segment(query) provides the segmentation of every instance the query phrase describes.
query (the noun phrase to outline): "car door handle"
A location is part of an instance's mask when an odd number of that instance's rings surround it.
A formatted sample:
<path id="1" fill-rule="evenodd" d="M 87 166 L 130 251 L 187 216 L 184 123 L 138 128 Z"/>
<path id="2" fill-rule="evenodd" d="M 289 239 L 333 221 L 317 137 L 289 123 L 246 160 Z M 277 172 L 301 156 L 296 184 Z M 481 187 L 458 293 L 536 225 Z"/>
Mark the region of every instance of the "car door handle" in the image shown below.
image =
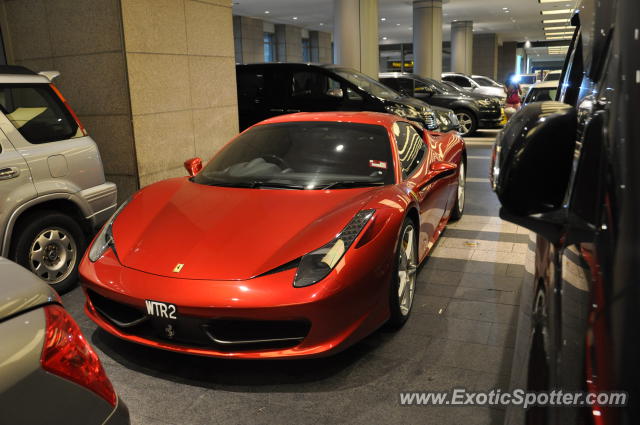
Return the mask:
<path id="1" fill-rule="evenodd" d="M 272 108 L 274 109 L 269 109 L 270 112 L 284 112 L 284 109 L 276 108 Z"/>
<path id="2" fill-rule="evenodd" d="M 20 170 L 16 167 L 6 167 L 8 168 L 4 168 L 0 169 L 0 180 L 6 180 L 14 178 L 19 176 L 20 174 Z"/>

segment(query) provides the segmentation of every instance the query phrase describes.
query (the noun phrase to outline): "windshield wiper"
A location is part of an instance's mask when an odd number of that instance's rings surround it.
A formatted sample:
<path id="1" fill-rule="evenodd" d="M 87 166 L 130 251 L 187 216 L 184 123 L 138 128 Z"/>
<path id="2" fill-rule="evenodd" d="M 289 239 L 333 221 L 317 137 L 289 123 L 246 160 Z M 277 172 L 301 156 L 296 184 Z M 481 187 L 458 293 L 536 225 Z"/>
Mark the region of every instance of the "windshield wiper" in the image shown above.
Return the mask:
<path id="1" fill-rule="evenodd" d="M 275 182 L 257 180 L 253 180 L 255 181 L 248 182 L 246 186 L 253 188 L 273 188 L 286 189 L 303 190 L 307 188 L 302 185 L 291 184 Z"/>
<path id="2" fill-rule="evenodd" d="M 364 187 L 379 186 L 383 186 L 385 182 L 378 181 L 374 182 L 360 181 L 348 180 L 350 181 L 338 181 L 330 183 L 320 189 L 325 190 L 335 188 L 351 188 Z"/>

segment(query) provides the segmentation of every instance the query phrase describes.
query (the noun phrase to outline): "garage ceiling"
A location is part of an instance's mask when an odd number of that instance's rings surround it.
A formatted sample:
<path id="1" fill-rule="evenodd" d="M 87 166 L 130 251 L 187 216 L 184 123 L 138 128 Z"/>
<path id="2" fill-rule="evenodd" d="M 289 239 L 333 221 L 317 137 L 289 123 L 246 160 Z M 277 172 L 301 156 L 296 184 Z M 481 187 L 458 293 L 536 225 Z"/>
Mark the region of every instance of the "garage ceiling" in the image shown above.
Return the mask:
<path id="1" fill-rule="evenodd" d="M 474 20 L 474 33 L 497 33 L 502 41 L 533 41 L 545 39 L 541 10 L 555 10 L 569 9 L 575 6 L 577 0 L 563 0 L 542 4 L 537 0 L 445 0 L 443 9 L 444 39 L 450 40 L 450 23 L 455 20 Z M 286 23 L 314 30 L 331 31 L 333 18 L 333 0 L 238 0 L 233 2 L 233 14 L 256 17 L 275 23 Z M 379 8 L 380 22 L 379 31 L 382 44 L 412 42 L 412 0 L 379 0 Z M 568 18 L 569 12 L 558 15 L 550 15 L 548 19 Z"/>

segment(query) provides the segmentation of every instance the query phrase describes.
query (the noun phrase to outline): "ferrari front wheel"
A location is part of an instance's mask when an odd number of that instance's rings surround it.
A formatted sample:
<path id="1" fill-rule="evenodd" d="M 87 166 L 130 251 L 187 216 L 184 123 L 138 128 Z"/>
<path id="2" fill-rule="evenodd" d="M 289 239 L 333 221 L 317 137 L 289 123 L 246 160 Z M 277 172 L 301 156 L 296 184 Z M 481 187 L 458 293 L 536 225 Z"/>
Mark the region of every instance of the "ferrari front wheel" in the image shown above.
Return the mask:
<path id="1" fill-rule="evenodd" d="M 466 174 L 465 163 L 463 159 L 460 163 L 459 168 L 457 187 L 456 196 L 456 200 L 451 212 L 451 220 L 454 221 L 459 220 L 462 216 L 464 211 L 465 201 L 465 194 Z"/>
<path id="2" fill-rule="evenodd" d="M 396 252 L 396 266 L 392 281 L 390 295 L 390 312 L 391 310 L 390 324 L 395 327 L 400 327 L 405 323 L 409 316 L 412 306 L 415 292 L 417 268 L 418 264 L 417 245 L 417 230 L 412 220 L 407 217 L 403 224 Z"/>

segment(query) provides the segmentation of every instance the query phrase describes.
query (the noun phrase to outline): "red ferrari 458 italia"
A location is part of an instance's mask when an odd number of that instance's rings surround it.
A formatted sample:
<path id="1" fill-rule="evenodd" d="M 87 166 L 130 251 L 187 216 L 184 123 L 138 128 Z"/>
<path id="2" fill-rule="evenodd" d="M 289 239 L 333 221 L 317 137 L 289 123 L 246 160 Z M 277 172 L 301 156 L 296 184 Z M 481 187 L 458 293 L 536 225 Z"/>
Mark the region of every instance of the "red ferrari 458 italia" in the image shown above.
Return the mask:
<path id="1" fill-rule="evenodd" d="M 310 357 L 336 353 L 369 334 L 388 321 L 399 328 L 409 317 L 415 292 L 416 270 L 449 220 L 460 218 L 464 207 L 465 145 L 455 131 L 445 134 L 427 132 L 414 123 L 390 114 L 338 112 L 334 113 L 301 113 L 269 119 L 246 130 L 221 149 L 205 167 L 197 157 L 184 163 L 191 176 L 167 180 L 145 187 L 119 208 L 96 237 L 80 265 L 81 282 L 86 294 L 86 312 L 101 328 L 118 337 L 141 344 L 179 352 L 210 356 L 246 358 Z"/>

